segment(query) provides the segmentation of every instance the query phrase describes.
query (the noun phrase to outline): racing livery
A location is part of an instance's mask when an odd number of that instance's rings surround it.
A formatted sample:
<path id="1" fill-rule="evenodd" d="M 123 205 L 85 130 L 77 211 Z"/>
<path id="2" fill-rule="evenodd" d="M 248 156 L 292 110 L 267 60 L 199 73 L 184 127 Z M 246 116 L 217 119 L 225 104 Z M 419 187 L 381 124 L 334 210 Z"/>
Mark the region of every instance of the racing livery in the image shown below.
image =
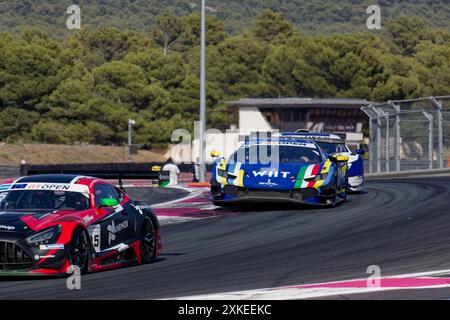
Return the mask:
<path id="1" fill-rule="evenodd" d="M 244 204 L 248 203 L 255 204 L 266 202 L 280 203 L 281 202 L 331 206 L 346 200 L 347 172 L 347 163 L 348 157 L 337 155 L 326 155 L 314 141 L 302 139 L 295 137 L 284 137 L 259 139 L 246 140 L 244 144 L 228 158 L 220 157 L 215 160 L 212 171 L 211 186 L 211 195 L 213 203 L 220 206 Z M 265 153 L 271 157 L 270 163 L 260 160 Z"/>
<path id="2" fill-rule="evenodd" d="M 82 273 L 104 270 L 134 264 L 148 263 L 161 253 L 160 231 L 158 220 L 150 208 L 144 207 L 142 203 L 132 200 L 122 190 L 103 180 L 91 177 L 65 174 L 48 174 L 23 177 L 0 186 L 0 275 L 61 275 L 71 271 L 78 267 Z"/>
<path id="3" fill-rule="evenodd" d="M 366 151 L 359 149 L 354 152 L 351 151 L 345 143 L 345 140 L 336 134 L 309 132 L 305 132 L 302 130 L 294 133 L 285 132 L 287 133 L 281 133 L 281 136 L 296 136 L 301 138 L 314 140 L 325 153 L 330 154 L 339 154 L 348 156 L 349 160 L 348 163 L 348 187 L 349 191 L 356 192 L 364 191 L 364 165 L 362 156 Z"/>

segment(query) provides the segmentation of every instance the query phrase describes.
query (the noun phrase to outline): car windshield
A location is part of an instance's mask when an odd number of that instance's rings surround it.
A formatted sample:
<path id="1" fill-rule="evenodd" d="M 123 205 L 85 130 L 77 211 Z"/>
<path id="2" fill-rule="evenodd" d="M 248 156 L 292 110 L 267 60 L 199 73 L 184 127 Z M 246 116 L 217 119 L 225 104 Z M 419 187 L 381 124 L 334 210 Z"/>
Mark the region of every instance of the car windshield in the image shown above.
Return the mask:
<path id="1" fill-rule="evenodd" d="M 77 192 L 53 190 L 16 190 L 12 191 L 0 192 L 0 210 L 48 210 L 52 211 L 57 210 L 72 210 L 79 211 L 88 209 L 90 206 L 89 197 L 83 193 Z"/>
<path id="2" fill-rule="evenodd" d="M 344 152 L 349 152 L 349 151 L 345 144 L 341 143 L 333 143 L 321 141 L 316 141 L 316 142 L 323 151 L 329 154 L 339 153 Z"/>
<path id="3" fill-rule="evenodd" d="M 296 145 L 274 144 L 270 145 L 258 144 L 253 145 L 244 145 L 229 157 L 231 162 L 260 163 L 266 164 L 270 162 L 289 163 L 317 163 L 322 162 L 322 158 L 320 152 L 314 144 L 300 144 Z"/>

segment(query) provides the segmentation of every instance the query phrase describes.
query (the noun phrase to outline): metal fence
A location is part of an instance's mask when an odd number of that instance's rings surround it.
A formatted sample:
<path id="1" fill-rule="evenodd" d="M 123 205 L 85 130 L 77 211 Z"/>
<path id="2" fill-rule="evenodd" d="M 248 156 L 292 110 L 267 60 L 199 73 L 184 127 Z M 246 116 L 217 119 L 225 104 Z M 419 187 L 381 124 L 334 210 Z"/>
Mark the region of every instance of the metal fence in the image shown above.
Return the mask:
<path id="1" fill-rule="evenodd" d="M 369 172 L 394 172 L 410 170 L 422 170 L 440 168 L 447 168 L 450 157 L 450 96 L 440 96 L 405 100 L 389 101 L 385 103 L 371 105 L 361 108 L 369 116 Z"/>
<path id="2" fill-rule="evenodd" d="M 7 178 L 16 177 L 20 175 L 21 173 L 21 167 L 19 166 L 6 166 L 0 165 L 0 178 Z"/>

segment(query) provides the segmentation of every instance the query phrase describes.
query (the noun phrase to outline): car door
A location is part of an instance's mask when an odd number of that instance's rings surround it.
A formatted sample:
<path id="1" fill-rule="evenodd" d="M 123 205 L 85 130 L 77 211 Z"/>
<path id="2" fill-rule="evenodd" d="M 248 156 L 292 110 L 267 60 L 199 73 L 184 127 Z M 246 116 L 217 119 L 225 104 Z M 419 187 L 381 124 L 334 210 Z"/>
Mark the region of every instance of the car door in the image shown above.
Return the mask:
<path id="1" fill-rule="evenodd" d="M 100 207 L 101 200 L 106 198 L 115 199 L 119 202 L 119 205 L 114 207 L 103 207 L 99 209 L 107 212 L 102 219 L 96 224 L 90 226 L 89 230 L 94 248 L 97 253 L 111 249 L 131 239 L 131 236 L 134 232 L 135 224 L 134 215 L 127 210 L 127 205 L 122 203 L 123 199 L 123 195 L 114 186 L 102 183 L 99 183 L 94 186 L 95 202 L 96 207 Z"/>

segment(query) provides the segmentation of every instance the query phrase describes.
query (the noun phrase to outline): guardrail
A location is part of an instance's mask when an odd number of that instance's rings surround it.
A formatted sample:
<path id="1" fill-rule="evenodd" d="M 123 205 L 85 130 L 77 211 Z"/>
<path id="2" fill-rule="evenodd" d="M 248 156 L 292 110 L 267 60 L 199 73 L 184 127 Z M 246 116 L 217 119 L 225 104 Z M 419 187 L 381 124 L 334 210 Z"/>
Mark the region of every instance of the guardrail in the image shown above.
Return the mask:
<path id="1" fill-rule="evenodd" d="M 152 167 L 157 166 L 163 167 L 165 163 L 157 162 L 150 162 L 146 163 L 96 163 L 74 164 L 63 164 L 41 165 L 22 165 L 20 171 L 22 175 L 27 175 L 39 172 L 57 173 L 60 172 L 76 171 L 91 172 L 102 171 L 121 172 L 138 171 L 143 172 L 148 171 L 148 172 L 152 171 Z M 192 172 L 193 164 L 180 164 L 178 166 L 181 172 Z M 210 172 L 212 166 L 208 164 L 207 168 Z"/>
<path id="2" fill-rule="evenodd" d="M 395 178 L 421 177 L 441 175 L 450 175 L 450 168 L 446 168 L 442 169 L 422 170 L 413 170 L 396 172 L 392 172 L 386 173 L 388 172 L 378 173 L 370 173 L 365 175 L 365 179 L 368 180 L 386 179 Z"/>
<path id="3" fill-rule="evenodd" d="M 4 178 L 7 177 L 11 177 L 18 176 L 21 174 L 21 170 L 20 166 L 0 166 L 0 177 Z"/>

